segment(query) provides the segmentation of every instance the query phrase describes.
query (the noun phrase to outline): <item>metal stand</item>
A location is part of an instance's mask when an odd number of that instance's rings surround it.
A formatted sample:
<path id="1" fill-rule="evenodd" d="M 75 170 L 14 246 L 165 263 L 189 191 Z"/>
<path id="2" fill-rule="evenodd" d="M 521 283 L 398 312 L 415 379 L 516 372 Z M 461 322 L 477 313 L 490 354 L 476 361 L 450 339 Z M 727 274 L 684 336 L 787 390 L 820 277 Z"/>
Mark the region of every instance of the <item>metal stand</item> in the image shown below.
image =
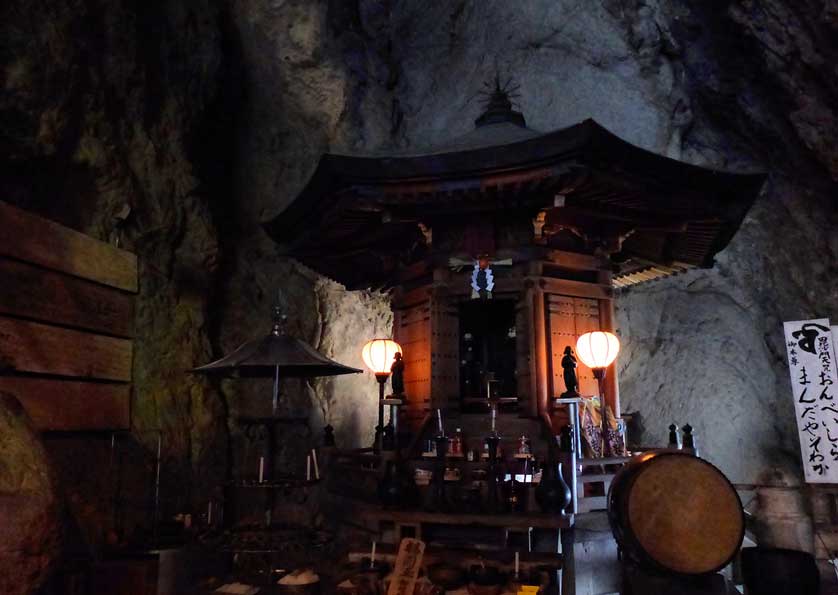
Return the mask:
<path id="1" fill-rule="evenodd" d="M 383 449 L 384 417 L 384 396 L 385 384 L 390 374 L 382 374 L 376 373 L 376 379 L 379 384 L 378 417 L 378 423 L 375 429 L 375 434 L 373 450 L 376 454 L 380 453 Z"/>
<path id="2" fill-rule="evenodd" d="M 601 454 L 604 459 L 606 456 L 606 447 L 607 443 L 606 438 L 606 434 L 608 426 L 607 421 L 607 406 L 604 389 L 604 383 L 606 372 L 606 368 L 593 368 L 592 370 L 594 377 L 598 380 L 598 385 L 601 413 L 601 431 L 602 449 Z"/>
<path id="3" fill-rule="evenodd" d="M 498 478 L 497 449 L 500 442 L 500 437 L 494 430 L 485 440 L 488 448 L 489 471 L 487 479 L 488 483 L 487 498 L 487 508 L 490 513 L 496 513 L 500 512 L 500 502 L 498 496 L 498 491 L 499 485 Z"/>
<path id="4" fill-rule="evenodd" d="M 437 467 L 435 479 L 435 497 L 434 508 L 438 511 L 443 512 L 448 509 L 447 501 L 445 491 L 445 487 L 446 455 L 447 451 L 448 439 L 444 434 L 440 434 L 435 439 L 437 450 Z"/>
<path id="5" fill-rule="evenodd" d="M 403 400 L 396 398 L 383 399 L 383 404 L 390 407 L 390 417 L 385 434 L 391 436 L 391 441 L 388 443 L 383 443 L 382 449 L 392 450 L 398 453 L 400 447 L 399 440 L 399 407 L 403 404 Z"/>

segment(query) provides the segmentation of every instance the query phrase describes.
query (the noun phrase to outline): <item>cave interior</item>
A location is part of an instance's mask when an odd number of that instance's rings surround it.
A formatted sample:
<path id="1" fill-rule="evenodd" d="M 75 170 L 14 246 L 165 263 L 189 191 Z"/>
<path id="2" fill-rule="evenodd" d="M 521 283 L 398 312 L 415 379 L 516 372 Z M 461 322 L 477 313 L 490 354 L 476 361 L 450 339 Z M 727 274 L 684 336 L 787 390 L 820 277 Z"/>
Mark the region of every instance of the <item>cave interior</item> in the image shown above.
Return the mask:
<path id="1" fill-rule="evenodd" d="M 831 404 L 838 387 L 838 209 L 838 4 L 833 0 L 732 0 L 710 7 L 679 0 L 577 2 L 573 1 L 193 0 L 174 3 L 10 1 L 0 9 L 0 238 L 0 593 L 7 595 L 207 595 L 211 593 L 604 594 L 838 593 L 838 412 Z"/>

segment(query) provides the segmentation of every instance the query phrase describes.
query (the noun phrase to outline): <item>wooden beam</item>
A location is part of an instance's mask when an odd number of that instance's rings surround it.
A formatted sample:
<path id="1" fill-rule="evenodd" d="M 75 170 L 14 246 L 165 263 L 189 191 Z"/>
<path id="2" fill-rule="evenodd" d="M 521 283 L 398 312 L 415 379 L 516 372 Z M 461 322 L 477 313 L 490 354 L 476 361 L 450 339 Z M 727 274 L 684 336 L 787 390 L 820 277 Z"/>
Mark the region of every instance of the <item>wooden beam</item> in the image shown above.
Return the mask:
<path id="1" fill-rule="evenodd" d="M 53 270 L 66 273 L 130 292 L 137 292 L 137 255 L 119 249 L 78 232 L 0 201 L 0 229 L 6 239 L 0 243 L 0 255 L 34 263 Z"/>
<path id="2" fill-rule="evenodd" d="M 636 274 L 641 281 L 647 281 L 652 280 L 658 277 L 659 275 L 653 271 L 649 269 L 644 269 L 636 272 Z"/>
<path id="3" fill-rule="evenodd" d="M 429 286 L 421 286 L 407 291 L 401 291 L 392 299 L 392 308 L 394 311 L 400 309 L 409 309 L 415 307 L 416 305 L 425 303 L 429 301 L 431 290 Z"/>
<path id="4" fill-rule="evenodd" d="M 549 250 L 547 253 L 547 259 L 552 263 L 569 269 L 582 270 L 596 270 L 607 269 L 610 265 L 607 260 L 591 255 L 560 250 Z"/>
<path id="5" fill-rule="evenodd" d="M 628 275 L 623 277 L 622 277 L 627 285 L 632 285 L 641 282 L 641 278 L 636 273 L 632 273 Z"/>
<path id="6" fill-rule="evenodd" d="M 617 363 L 619 360 L 619 354 L 618 359 L 613 363 L 608 368 L 604 382 L 607 402 L 611 407 L 615 417 L 620 417 L 621 413 L 621 408 L 619 390 L 618 368 Z M 615 325 L 614 304 L 613 300 L 599 300 L 599 316 L 601 329 L 610 332 L 615 332 Z"/>
<path id="7" fill-rule="evenodd" d="M 43 431 L 82 431 L 127 429 L 130 425 L 130 385 L 83 382 L 44 378 L 0 376 L 0 392 L 12 394 L 19 400 L 37 428 Z"/>
<path id="8" fill-rule="evenodd" d="M 0 257 L 0 287 L 13 289 L 0 291 L 0 313 L 89 330 L 124 337 L 133 337 L 133 321 L 134 313 L 133 298 L 130 294 L 64 274 L 54 272 L 32 265 Z"/>
<path id="9" fill-rule="evenodd" d="M 583 297 L 599 299 L 611 299 L 613 296 L 613 288 L 609 285 L 590 283 L 564 279 L 544 278 L 540 280 L 544 283 L 544 290 L 549 293 L 553 293 L 577 297 Z"/>
<path id="10" fill-rule="evenodd" d="M 426 276 L 431 276 L 431 268 L 428 262 L 424 260 L 396 269 L 395 278 L 398 284 L 404 284 Z"/>
<path id="11" fill-rule="evenodd" d="M 130 382 L 132 361 L 132 344 L 130 340 L 116 338 L 0 316 L 0 372 L 12 371 Z"/>

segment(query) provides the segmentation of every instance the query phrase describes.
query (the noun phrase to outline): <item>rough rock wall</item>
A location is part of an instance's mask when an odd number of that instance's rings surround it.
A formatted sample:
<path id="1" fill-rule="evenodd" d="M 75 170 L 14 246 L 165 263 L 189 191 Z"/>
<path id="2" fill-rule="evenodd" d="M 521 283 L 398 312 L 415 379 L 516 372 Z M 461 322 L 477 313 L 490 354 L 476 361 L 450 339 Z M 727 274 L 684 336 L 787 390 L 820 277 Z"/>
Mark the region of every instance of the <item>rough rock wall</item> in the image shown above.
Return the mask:
<path id="1" fill-rule="evenodd" d="M 736 138 L 771 176 L 762 195 L 730 245 L 718 258 L 713 270 L 696 272 L 625 292 L 619 300 L 619 318 L 627 349 L 621 361 L 625 407 L 642 411 L 648 437 L 664 436 L 668 422 L 693 423 L 704 440 L 704 452 L 736 481 L 748 483 L 799 482 L 800 465 L 781 321 L 838 314 L 838 284 L 834 279 L 838 254 L 835 202 L 835 108 L 838 90 L 835 13 L 828 3 L 733 2 L 724 13 L 669 12 L 667 26 L 682 41 L 677 60 L 684 72 L 685 85 L 696 107 L 696 131 L 684 140 L 701 152 L 706 145 L 727 162 L 735 163 L 742 151 L 725 141 Z"/>
<path id="2" fill-rule="evenodd" d="M 742 171 L 759 169 L 772 174 L 763 194 L 729 248 L 719 256 L 717 267 L 625 291 L 618 297 L 618 321 L 625 348 L 620 359 L 623 409 L 641 412 L 645 427 L 642 443 L 662 444 L 669 423 L 692 423 L 703 441 L 705 454 L 738 482 L 756 482 L 777 465 L 783 474 L 797 475 L 799 466 L 780 321 L 813 315 L 838 315 L 838 285 L 834 280 L 838 235 L 830 232 L 835 221 L 832 179 L 835 175 L 836 36 L 834 3 L 765 1 L 731 2 L 726 10 L 679 1 L 568 2 L 411 2 L 395 6 L 391 29 L 400 77 L 395 93 L 404 116 L 397 143 L 418 146 L 434 144 L 470 128 L 480 109 L 475 93 L 496 70 L 520 83 L 519 104 L 530 126 L 546 131 L 592 117 L 628 141 L 653 151 L 703 165 Z"/>
<path id="3" fill-rule="evenodd" d="M 211 355 L 206 331 L 207 297 L 215 282 L 218 241 L 212 210 L 224 199 L 223 187 L 208 186 L 198 170 L 201 163 L 229 160 L 230 153 L 213 118 L 225 98 L 220 83 L 225 77 L 220 3 L 200 0 L 172 3 L 70 1 L 58 3 L 5 2 L 0 10 L 0 27 L 3 91 L 0 97 L 0 183 L 2 198 L 104 240 L 116 242 L 140 256 L 140 288 L 137 303 L 133 403 L 133 440 L 145 445 L 147 457 L 152 455 L 161 430 L 166 467 L 179 483 L 167 495 L 172 508 L 182 510 L 202 487 L 223 478 L 226 433 L 223 402 L 204 380 L 183 372 Z M 106 440 L 88 442 L 71 457 L 74 441 L 55 438 L 49 444 L 63 462 L 76 466 L 61 477 L 61 494 L 90 546 L 102 543 L 111 524 L 109 495 L 115 482 Z M 129 483 L 151 489 L 153 469 L 142 456 L 126 473 L 133 475 Z M 149 520 L 142 492 L 134 492 L 126 529 Z"/>
<path id="4" fill-rule="evenodd" d="M 75 1 L 58 4 L 11 1 L 1 7 L 3 90 L 0 100 L 0 184 L 5 198 L 104 239 L 117 239 L 141 256 L 141 280 L 134 407 L 137 436 L 151 447 L 161 427 L 172 479 L 199 492 L 224 473 L 231 416 L 266 405 L 266 387 L 208 381 L 182 371 L 226 351 L 269 325 L 269 305 L 278 300 L 290 313 L 289 330 L 343 363 L 359 366 L 358 347 L 369 336 L 387 332 L 391 320 L 382 295 L 349 292 L 280 257 L 257 225 L 280 210 L 302 187 L 322 151 L 435 144 L 469 129 L 480 110 L 476 92 L 497 70 L 521 83 L 519 103 L 532 127 L 546 131 L 592 117 L 626 139 L 648 149 L 693 162 L 734 169 L 759 167 L 772 173 L 766 191 L 715 268 L 628 291 L 618 299 L 623 342 L 622 397 L 626 409 L 644 413 L 647 442 L 663 441 L 665 423 L 691 421 L 705 441 L 705 452 L 736 480 L 751 481 L 776 465 L 794 473 L 797 467 L 779 323 L 782 319 L 834 313 L 836 304 L 833 181 L 836 175 L 836 10 L 835 1 L 741 0 L 721 7 L 677 0 L 391 2 L 386 0 L 333 1 L 193 0 L 171 3 Z M 322 421 L 332 422 L 345 446 L 369 441 L 375 386 L 366 376 L 286 384 L 286 406 L 307 412 L 316 430 Z"/>
<path id="5" fill-rule="evenodd" d="M 360 146 L 379 133 L 375 117 L 362 117 L 374 90 L 386 95 L 386 85 L 370 81 L 374 59 L 365 60 L 366 34 L 355 34 L 358 11 L 344 12 L 342 3 L 237 3 L 203 0 L 169 3 L 76 1 L 57 3 L 8 2 L 0 8 L 3 94 L 0 98 L 0 187 L 3 199 L 133 251 L 139 255 L 140 279 L 136 324 L 132 435 L 152 458 L 162 431 L 164 513 L 205 508 L 207 489 L 221 482 L 228 468 L 231 435 L 238 436 L 232 417 L 268 402 L 263 386 L 251 389 L 185 373 L 269 328 L 269 307 L 278 300 L 290 316 L 289 330 L 338 360 L 358 366 L 362 340 L 388 331 L 389 313 L 382 296 L 347 292 L 275 254 L 275 248 L 257 225 L 298 192 L 322 151 L 331 146 Z M 329 420 L 345 446 L 367 442 L 372 424 L 375 385 L 368 377 L 287 385 L 286 411 L 310 413 L 315 433 Z M 50 439 L 57 466 L 82 456 L 90 465 L 61 475 L 63 493 L 88 542 L 101 543 L 111 524 L 108 442 Z M 153 468 L 150 459 L 129 462 L 130 485 L 151 488 Z M 135 492 L 125 529 L 149 520 L 142 491 Z"/>
<path id="6" fill-rule="evenodd" d="M 269 328 L 270 306 L 277 301 L 289 315 L 288 331 L 337 361 L 363 369 L 359 351 L 366 339 L 390 334 L 391 316 L 386 296 L 365 292 L 345 292 L 341 287 L 276 254 L 276 246 L 258 226 L 282 210 L 304 186 L 323 151 L 367 150 L 387 138 L 389 123 L 385 116 L 388 104 L 386 49 L 377 47 L 376 22 L 386 21 L 386 10 L 361 22 L 360 8 L 356 3 L 291 1 L 280 3 L 249 0 L 232 4 L 232 16 L 245 73 L 241 81 L 243 96 L 236 144 L 237 160 L 233 186 L 238 207 L 234 224 L 235 247 L 227 253 L 230 276 L 226 283 L 224 316 L 220 323 L 220 351 L 228 351 L 249 335 Z M 369 374 L 284 383 L 283 413 L 307 414 L 316 438 L 286 441 L 285 461 L 300 468 L 306 448 L 312 446 L 326 422 L 334 425 L 340 446 L 360 446 L 372 442 L 376 387 Z M 225 383 L 232 416 L 242 412 L 268 411 L 268 385 Z"/>
<path id="7" fill-rule="evenodd" d="M 592 117 L 619 135 L 645 148 L 667 151 L 682 124 L 676 112 L 681 97 L 676 74 L 670 64 L 650 52 L 636 51 L 626 24 L 612 15 L 603 2 L 510 2 L 489 1 L 481 2 L 413 2 L 396 4 L 393 22 L 394 53 L 401 72 L 397 92 L 403 114 L 402 143 L 417 146 L 440 143 L 472 129 L 474 120 L 481 112 L 479 91 L 496 72 L 520 85 L 518 101 L 530 127 L 545 132 Z M 648 44 L 664 44 L 657 34 Z"/>

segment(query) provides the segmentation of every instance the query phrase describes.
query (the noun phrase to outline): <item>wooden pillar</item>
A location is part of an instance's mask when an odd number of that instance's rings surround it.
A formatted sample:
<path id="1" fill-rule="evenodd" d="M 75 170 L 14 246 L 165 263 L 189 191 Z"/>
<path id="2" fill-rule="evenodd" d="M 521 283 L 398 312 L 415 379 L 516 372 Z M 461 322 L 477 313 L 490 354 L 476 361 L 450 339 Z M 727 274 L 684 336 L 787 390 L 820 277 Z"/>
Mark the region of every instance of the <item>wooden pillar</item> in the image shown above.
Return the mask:
<path id="1" fill-rule="evenodd" d="M 537 407 L 532 407 L 535 400 L 534 364 L 532 356 L 533 347 L 531 322 L 532 318 L 531 296 L 528 287 L 523 287 L 516 302 L 516 366 L 517 388 L 520 408 L 528 415 L 533 411 L 537 411 Z"/>
<path id="2" fill-rule="evenodd" d="M 608 367 L 605 380 L 606 401 L 610 405 L 613 412 L 616 417 L 620 416 L 619 382 L 618 379 L 618 364 L 620 356 L 618 354 L 618 359 Z M 599 301 L 599 313 L 601 328 L 605 331 L 614 332 L 614 311 L 612 299 L 604 299 Z"/>
<path id="3" fill-rule="evenodd" d="M 529 291 L 532 316 L 531 322 L 532 350 L 532 364 L 531 368 L 534 381 L 533 399 L 531 401 L 531 406 L 527 412 L 531 417 L 544 413 L 549 413 L 549 383 L 548 353 L 546 331 L 545 296 L 541 283 L 536 282 Z"/>

